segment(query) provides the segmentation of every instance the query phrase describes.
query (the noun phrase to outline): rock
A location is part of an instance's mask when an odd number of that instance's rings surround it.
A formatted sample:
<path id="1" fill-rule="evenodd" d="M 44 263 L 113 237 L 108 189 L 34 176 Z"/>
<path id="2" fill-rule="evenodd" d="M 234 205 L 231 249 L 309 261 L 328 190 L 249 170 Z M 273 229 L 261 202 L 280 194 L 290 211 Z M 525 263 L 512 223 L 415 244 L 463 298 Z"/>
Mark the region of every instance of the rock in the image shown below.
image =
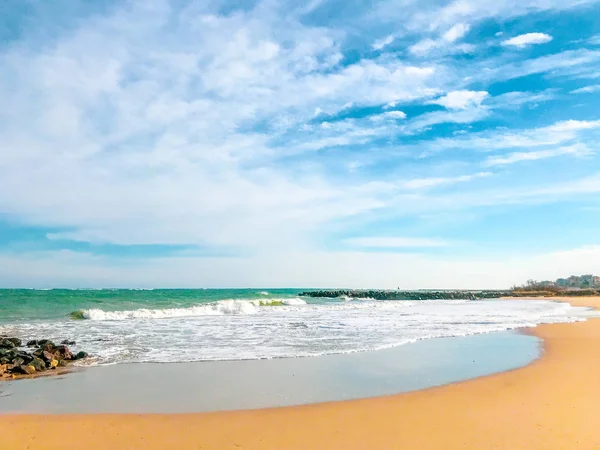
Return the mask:
<path id="1" fill-rule="evenodd" d="M 88 357 L 89 356 L 87 352 L 81 351 L 75 355 L 73 359 L 78 359 L 76 360 L 83 359 L 84 359 Z"/>
<path id="2" fill-rule="evenodd" d="M 52 355 L 54 355 L 57 351 L 58 347 L 52 342 L 51 341 L 47 341 L 44 345 L 39 347 L 38 349 L 33 352 L 33 355 L 39 358 L 45 359 L 44 354 L 44 353 L 48 353 Z"/>
<path id="3" fill-rule="evenodd" d="M 38 341 L 39 347 L 42 351 L 53 351 L 56 346 L 52 341 L 46 340 L 42 340 L 44 341 Z"/>
<path id="4" fill-rule="evenodd" d="M 8 339 L 4 338 L 0 340 L 0 348 L 7 349 L 12 349 L 16 347 L 14 343 Z"/>
<path id="5" fill-rule="evenodd" d="M 29 364 L 34 358 L 33 356 L 25 352 L 20 352 L 16 355 L 20 358 L 23 359 L 23 360 L 25 364 Z"/>
<path id="6" fill-rule="evenodd" d="M 76 341 L 68 340 L 64 340 L 60 343 L 63 345 L 76 345 Z"/>
<path id="7" fill-rule="evenodd" d="M 7 337 L 5 339 L 13 343 L 15 347 L 19 347 L 22 345 L 22 341 L 20 339 L 13 337 Z"/>
<path id="8" fill-rule="evenodd" d="M 50 352 L 46 351 L 43 351 L 40 356 L 40 358 L 47 362 L 52 360 L 56 359 L 54 354 Z"/>
<path id="9" fill-rule="evenodd" d="M 30 365 L 21 365 L 13 368 L 12 371 L 13 374 L 19 374 L 30 375 L 35 374 L 36 371 L 34 366 Z"/>
<path id="10" fill-rule="evenodd" d="M 0 363 L 4 364 L 5 363 L 12 363 L 13 359 L 17 357 L 18 353 L 14 350 L 1 349 L 0 352 Z"/>
<path id="11" fill-rule="evenodd" d="M 25 362 L 22 358 L 18 357 L 15 357 L 12 361 L 12 363 L 13 367 L 18 366 L 24 365 L 25 363 Z"/>
<path id="12" fill-rule="evenodd" d="M 28 347 L 40 346 L 33 351 L 25 351 L 17 349 L 22 346 L 22 342 L 18 338 L 0 337 L 0 379 L 13 378 L 17 378 L 22 375 L 34 375 L 61 366 L 67 366 L 70 362 L 89 357 L 86 352 L 81 351 L 74 355 L 66 344 L 75 344 L 75 342 L 67 340 L 62 341 L 61 345 L 56 345 L 51 341 L 46 339 L 42 340 L 31 340 L 27 342 Z"/>
<path id="13" fill-rule="evenodd" d="M 46 364 L 42 359 L 38 358 L 33 358 L 29 365 L 34 367 L 34 369 L 38 372 L 40 372 L 46 369 Z"/>
<path id="14" fill-rule="evenodd" d="M 56 359 L 63 360 L 72 360 L 73 356 L 68 347 L 64 345 L 61 345 L 56 347 L 53 351 L 54 356 L 55 355 Z"/>

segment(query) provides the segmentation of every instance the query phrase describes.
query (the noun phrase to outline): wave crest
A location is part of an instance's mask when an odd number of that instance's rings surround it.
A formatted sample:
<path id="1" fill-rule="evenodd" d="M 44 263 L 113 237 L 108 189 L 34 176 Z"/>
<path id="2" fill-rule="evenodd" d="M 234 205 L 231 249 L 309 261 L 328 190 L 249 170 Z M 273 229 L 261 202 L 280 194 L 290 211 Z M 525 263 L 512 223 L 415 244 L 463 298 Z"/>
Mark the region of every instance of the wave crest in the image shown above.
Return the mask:
<path id="1" fill-rule="evenodd" d="M 155 319 L 184 317 L 226 315 L 246 315 L 255 314 L 260 306 L 297 306 L 307 304 L 302 300 L 298 298 L 294 299 L 250 300 L 224 300 L 213 303 L 198 305 L 186 308 L 150 309 L 143 309 L 120 311 L 105 311 L 101 309 L 85 309 L 74 311 L 69 314 L 70 318 L 74 320 L 110 320 Z"/>

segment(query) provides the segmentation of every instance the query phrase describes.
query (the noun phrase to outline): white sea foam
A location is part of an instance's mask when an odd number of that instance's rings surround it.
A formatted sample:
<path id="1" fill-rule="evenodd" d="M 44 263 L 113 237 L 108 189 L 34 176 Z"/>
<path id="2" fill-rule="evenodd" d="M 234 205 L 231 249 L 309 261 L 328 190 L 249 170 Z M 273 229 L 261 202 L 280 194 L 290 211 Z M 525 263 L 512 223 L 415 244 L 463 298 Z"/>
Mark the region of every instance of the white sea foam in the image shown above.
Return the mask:
<path id="1" fill-rule="evenodd" d="M 282 304 L 287 305 L 294 306 L 305 305 L 306 303 L 305 301 L 299 298 L 292 298 L 288 299 L 285 299 L 281 300 Z"/>
<path id="2" fill-rule="evenodd" d="M 143 309 L 124 311 L 105 311 L 98 309 L 82 311 L 85 320 L 64 320 L 12 325 L 11 333 L 24 338 L 47 337 L 58 341 L 66 337 L 78 341 L 75 350 L 84 350 L 95 356 L 98 364 L 129 362 L 162 362 L 249 359 L 308 356 L 374 350 L 396 346 L 423 339 L 468 335 L 535 326 L 539 324 L 583 320 L 588 311 L 565 304 L 541 300 L 521 301 L 474 301 L 452 300 L 412 301 L 375 301 L 365 300 L 345 302 L 340 300 L 323 304 L 305 304 L 301 298 L 284 299 L 242 300 L 227 300 L 185 308 Z M 270 301 L 273 306 L 260 305 Z"/>
<path id="3" fill-rule="evenodd" d="M 101 309 L 93 309 L 81 310 L 80 314 L 83 319 L 98 321 L 111 321 L 139 319 L 163 319 L 183 317 L 209 316 L 218 315 L 246 315 L 255 314 L 258 308 L 262 306 L 278 305 L 295 306 L 306 305 L 305 301 L 299 298 L 285 298 L 283 299 L 247 300 L 223 300 L 212 303 L 205 304 L 184 308 L 150 309 L 143 309 L 119 311 L 105 311 Z"/>
<path id="4" fill-rule="evenodd" d="M 349 301 L 360 300 L 364 301 L 369 300 L 374 301 L 375 299 L 376 298 L 368 297 L 351 297 L 347 295 L 343 295 L 337 298 L 344 301 Z"/>
<path id="5" fill-rule="evenodd" d="M 84 319 L 94 320 L 98 321 L 113 320 L 148 319 L 155 319 L 217 315 L 240 314 L 252 314 L 256 313 L 256 309 L 259 305 L 259 302 L 238 300 L 224 300 L 213 303 L 195 306 L 187 308 L 151 309 L 142 309 L 123 311 L 104 311 L 100 309 L 81 310 Z"/>

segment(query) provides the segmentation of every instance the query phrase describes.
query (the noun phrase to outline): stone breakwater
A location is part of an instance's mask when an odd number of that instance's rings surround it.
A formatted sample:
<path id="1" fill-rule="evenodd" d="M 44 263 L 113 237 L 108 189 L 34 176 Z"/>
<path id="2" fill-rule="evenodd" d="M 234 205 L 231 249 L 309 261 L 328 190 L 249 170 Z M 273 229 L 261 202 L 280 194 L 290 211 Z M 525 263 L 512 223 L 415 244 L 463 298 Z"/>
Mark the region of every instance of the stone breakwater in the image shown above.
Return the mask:
<path id="1" fill-rule="evenodd" d="M 364 299 L 387 300 L 429 300 L 460 299 L 475 300 L 482 299 L 497 298 L 509 295 L 511 291 L 426 291 L 410 291 L 388 290 L 318 290 L 301 292 L 299 296 L 318 298 L 343 298 Z"/>
<path id="2" fill-rule="evenodd" d="M 38 375 L 50 370 L 54 370 L 58 367 L 63 367 L 77 360 L 83 359 L 88 357 L 88 353 L 81 351 L 73 355 L 67 345 L 75 345 L 74 341 L 65 340 L 59 346 L 49 340 L 34 340 L 28 341 L 24 347 L 23 342 L 18 338 L 14 337 L 0 336 L 0 379 L 12 379 L 27 376 Z M 25 350 L 25 347 L 36 349 L 32 351 Z"/>

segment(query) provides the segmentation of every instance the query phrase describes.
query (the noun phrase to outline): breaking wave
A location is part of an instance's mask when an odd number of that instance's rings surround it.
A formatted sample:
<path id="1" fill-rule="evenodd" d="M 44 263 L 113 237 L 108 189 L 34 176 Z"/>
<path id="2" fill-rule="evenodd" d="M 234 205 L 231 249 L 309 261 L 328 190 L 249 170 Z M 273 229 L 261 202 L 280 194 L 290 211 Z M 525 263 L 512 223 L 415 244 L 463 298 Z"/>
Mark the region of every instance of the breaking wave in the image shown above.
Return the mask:
<path id="1" fill-rule="evenodd" d="M 296 298 L 288 299 L 246 300 L 223 300 L 212 303 L 205 304 L 184 308 L 152 309 L 143 309 L 120 311 L 105 311 L 101 309 L 87 309 L 77 310 L 70 313 L 70 318 L 74 320 L 93 320 L 97 321 L 106 320 L 156 319 L 167 318 L 205 316 L 232 315 L 249 315 L 257 313 L 259 308 L 265 306 L 298 306 L 306 304 L 302 299 Z"/>

